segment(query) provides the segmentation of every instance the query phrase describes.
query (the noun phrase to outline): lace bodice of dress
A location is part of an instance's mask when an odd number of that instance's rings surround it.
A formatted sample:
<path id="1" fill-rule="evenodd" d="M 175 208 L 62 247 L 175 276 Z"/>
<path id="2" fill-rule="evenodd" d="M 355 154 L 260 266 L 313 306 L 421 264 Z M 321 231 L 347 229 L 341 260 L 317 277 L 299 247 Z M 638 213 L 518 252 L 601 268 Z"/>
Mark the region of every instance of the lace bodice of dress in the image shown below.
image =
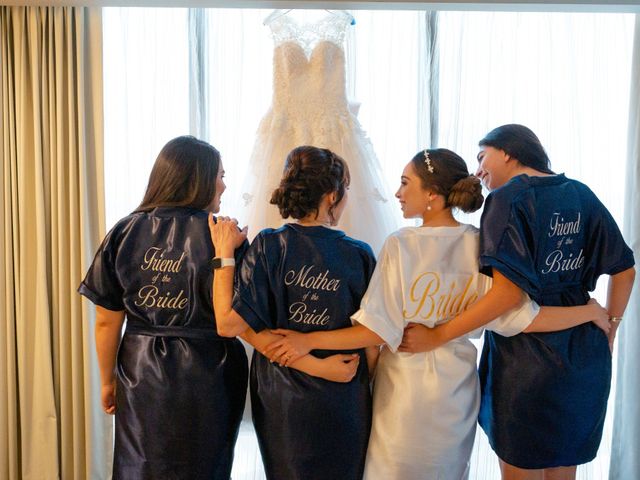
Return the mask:
<path id="1" fill-rule="evenodd" d="M 339 116 L 346 115 L 348 108 L 345 89 L 345 57 L 342 45 L 344 41 L 347 27 L 351 22 L 351 17 L 341 12 L 329 15 L 313 23 L 300 23 L 287 15 L 281 15 L 272 20 L 269 24 L 275 44 L 274 55 L 274 93 L 272 109 L 276 113 L 281 113 L 287 116 L 289 120 L 300 119 L 313 120 L 316 115 L 330 112 Z"/>
<path id="2" fill-rule="evenodd" d="M 301 23 L 285 14 L 280 14 L 268 23 L 271 29 L 273 39 L 276 47 L 281 44 L 287 42 L 294 42 L 301 46 L 308 57 L 316 44 L 322 41 L 329 41 L 339 46 L 343 44 L 345 38 L 347 26 L 351 23 L 352 17 L 343 12 L 337 11 L 338 12 L 328 14 L 323 18 L 313 23 Z"/>

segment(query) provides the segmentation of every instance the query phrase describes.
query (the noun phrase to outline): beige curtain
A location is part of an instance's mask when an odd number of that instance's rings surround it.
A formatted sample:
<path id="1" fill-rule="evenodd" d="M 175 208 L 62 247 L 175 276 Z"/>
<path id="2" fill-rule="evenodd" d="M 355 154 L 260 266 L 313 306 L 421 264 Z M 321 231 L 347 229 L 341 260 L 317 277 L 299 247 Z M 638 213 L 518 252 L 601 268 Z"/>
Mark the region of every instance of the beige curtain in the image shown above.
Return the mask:
<path id="1" fill-rule="evenodd" d="M 82 301 L 75 291 L 103 232 L 104 218 L 102 168 L 103 152 L 101 11 L 97 9 L 62 7 L 0 7 L 0 182 L 0 316 L 0 479 L 97 479 L 106 477 L 111 453 L 111 420 L 99 412 L 99 385 L 95 376 L 95 355 L 92 341 L 93 309 Z"/>

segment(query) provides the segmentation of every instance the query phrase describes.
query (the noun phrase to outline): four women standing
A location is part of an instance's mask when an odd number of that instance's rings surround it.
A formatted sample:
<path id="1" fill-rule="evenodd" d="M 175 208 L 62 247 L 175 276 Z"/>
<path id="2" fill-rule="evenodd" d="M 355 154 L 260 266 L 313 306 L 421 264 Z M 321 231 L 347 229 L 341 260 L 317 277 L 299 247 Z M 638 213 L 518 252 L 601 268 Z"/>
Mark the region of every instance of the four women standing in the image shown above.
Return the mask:
<path id="1" fill-rule="evenodd" d="M 234 250 L 243 248 L 247 234 L 228 219 L 208 220 L 217 257 L 213 299 L 218 333 L 228 336 L 240 335 L 262 352 L 268 351 L 275 363 L 256 352 L 252 366 L 251 387 L 254 421 L 268 478 L 362 478 L 371 418 L 368 366 L 361 346 L 385 344 L 376 374 L 372 435 L 367 456 L 367 478 L 465 478 L 478 407 L 475 349 L 466 334 L 496 318 L 487 331 L 481 367 L 482 389 L 481 423 L 501 459 L 504 478 L 537 478 L 543 468 L 575 465 L 591 459 L 599 443 L 610 376 L 607 331 L 611 343 L 629 296 L 633 278 L 633 258 L 609 214 L 585 186 L 552 173 L 540 159 L 541 146 L 530 130 L 518 125 L 497 128 L 481 142 L 479 177 L 494 191 L 486 202 L 480 236 L 480 268 L 495 279 L 492 284 L 478 272 L 478 231 L 454 221 L 451 207 L 474 211 L 483 203 L 478 179 L 469 175 L 463 160 L 446 149 L 422 151 L 405 168 L 398 196 L 406 217 L 422 216 L 426 228 L 403 229 L 389 237 L 381 253 L 378 268 L 364 297 L 375 263 L 370 247 L 328 227 L 337 223 L 346 202 L 349 179 L 347 163 L 327 150 L 301 146 L 290 153 L 282 182 L 271 198 L 284 216 L 298 221 L 259 233 L 239 266 L 233 302 Z M 206 446 L 217 458 L 232 451 L 242 407 L 243 355 L 225 357 L 204 366 L 183 357 L 192 347 L 197 361 L 207 354 L 191 346 L 211 334 L 210 272 L 199 271 L 212 245 L 200 237 L 204 212 L 189 212 L 200 220 L 180 229 L 173 210 L 163 217 L 156 207 L 154 215 L 138 212 L 120 222 L 107 236 L 80 290 L 99 306 L 99 324 L 109 324 L 109 341 L 98 339 L 106 410 L 112 413 L 113 373 L 117 338 L 126 309 L 130 324 L 119 351 L 118 398 L 117 435 L 127 441 L 116 445 L 116 463 L 136 464 L 137 478 L 153 478 L 158 446 L 171 447 L 173 439 L 141 444 L 131 426 L 153 429 L 157 418 L 141 407 L 145 397 L 161 405 L 186 400 L 190 417 L 164 417 L 190 426 L 201 410 L 219 412 L 202 420 L 219 433 L 220 442 Z M 205 396 L 188 397 L 201 389 L 182 373 L 222 371 L 222 364 L 238 369 L 228 387 L 207 373 L 212 390 L 202 390 L 214 406 L 201 406 Z M 613 274 L 607 305 L 613 324 L 599 306 L 585 304 L 599 274 Z M 179 478 L 228 478 L 228 470 L 206 469 L 192 475 L 177 474 Z M 545 478 L 571 478 L 576 468 L 545 471 Z M 201 459 L 202 439 L 193 431 L 193 458 Z M 159 387 L 166 380 L 165 369 L 177 378 L 174 389 Z M 226 406 L 228 422 L 218 431 L 220 406 Z M 149 248 L 143 252 L 139 232 L 148 231 Z M 155 269 L 168 269 L 174 275 L 144 276 Z M 142 359 L 130 373 L 124 369 L 131 358 Z M 177 325 L 196 326 L 197 334 L 175 329 Z M 222 185 L 209 208 L 216 212 Z M 215 345 L 238 346 L 216 336 Z M 200 461 L 192 469 L 205 468 L 209 461 Z M 376 350 L 367 352 L 371 368 Z M 362 325 L 350 328 L 349 316 Z M 541 311 L 522 292 L 544 307 Z"/>

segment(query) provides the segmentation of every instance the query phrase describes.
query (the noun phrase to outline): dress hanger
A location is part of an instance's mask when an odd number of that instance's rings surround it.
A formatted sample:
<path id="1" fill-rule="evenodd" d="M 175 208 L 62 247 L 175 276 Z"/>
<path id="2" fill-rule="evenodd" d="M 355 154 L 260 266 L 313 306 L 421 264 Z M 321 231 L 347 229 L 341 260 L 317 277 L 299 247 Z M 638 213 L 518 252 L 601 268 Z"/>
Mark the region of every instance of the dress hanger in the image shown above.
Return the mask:
<path id="1" fill-rule="evenodd" d="M 278 9 L 273 11 L 270 15 L 266 17 L 263 23 L 265 25 L 269 25 L 273 21 L 278 18 L 292 11 L 292 9 Z M 350 25 L 355 25 L 355 18 L 350 14 L 348 12 L 339 10 L 337 11 L 325 9 L 325 11 L 335 16 L 343 15 L 350 19 Z"/>
<path id="2" fill-rule="evenodd" d="M 285 15 L 291 11 L 293 9 L 277 9 L 267 16 L 263 22 L 264 25 L 269 25 L 272 21 L 281 16 Z"/>
<path id="3" fill-rule="evenodd" d="M 356 22 L 354 16 L 349 13 L 345 11 L 341 10 L 337 11 L 326 9 L 325 10 L 325 11 L 333 15 L 342 15 L 350 19 L 350 25 L 355 25 Z"/>

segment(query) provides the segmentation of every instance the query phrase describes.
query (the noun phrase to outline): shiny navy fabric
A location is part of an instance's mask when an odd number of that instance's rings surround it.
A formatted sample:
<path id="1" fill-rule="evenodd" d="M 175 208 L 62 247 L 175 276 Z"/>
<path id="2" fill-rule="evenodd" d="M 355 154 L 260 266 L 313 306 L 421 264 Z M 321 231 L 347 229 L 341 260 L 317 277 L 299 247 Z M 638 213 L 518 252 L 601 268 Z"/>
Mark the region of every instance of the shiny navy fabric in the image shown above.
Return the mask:
<path id="1" fill-rule="evenodd" d="M 280 367 L 254 351 L 250 382 L 253 417 L 267 477 L 274 480 L 361 479 L 371 423 L 371 404 L 368 373 L 364 351 L 360 349 L 361 359 L 356 377 L 349 383 L 335 383 L 309 376 L 294 369 Z M 238 291 L 234 300 L 234 308 L 256 332 L 268 328 L 285 328 L 306 332 L 351 327 L 350 317 L 358 308 L 375 266 L 374 256 L 369 246 L 345 236 L 343 232 L 322 227 L 305 227 L 294 224 L 288 224 L 276 230 L 266 229 L 259 233 L 246 253 L 241 267 Z M 322 357 L 340 352 L 312 351 L 315 356 Z"/>
<path id="2" fill-rule="evenodd" d="M 498 456 L 509 464 L 528 469 L 575 465 L 588 462 L 595 457 L 601 439 L 611 378 L 611 358 L 606 335 L 591 322 L 564 331 L 545 333 L 520 334 L 509 338 L 487 331 L 479 369 L 481 381 L 482 399 L 479 421 Z M 633 255 L 609 212 L 585 185 L 564 176 L 531 177 L 521 174 L 488 196 L 481 222 L 480 262 L 483 273 L 489 274 L 495 268 L 525 291 L 541 306 L 572 306 L 586 304 L 600 274 L 616 274 L 635 265 Z"/>
<path id="3" fill-rule="evenodd" d="M 147 213 L 134 213 L 118 222 L 105 238 L 78 291 L 95 303 L 111 310 L 126 310 L 126 329 L 118 351 L 113 479 L 229 479 L 233 460 L 233 451 L 243 411 L 248 373 L 247 357 L 239 340 L 222 338 L 217 335 L 212 304 L 212 279 L 211 260 L 214 255 L 207 223 L 207 213 L 201 210 L 180 207 L 155 209 Z M 235 254 L 238 262 L 246 245 Z"/>

